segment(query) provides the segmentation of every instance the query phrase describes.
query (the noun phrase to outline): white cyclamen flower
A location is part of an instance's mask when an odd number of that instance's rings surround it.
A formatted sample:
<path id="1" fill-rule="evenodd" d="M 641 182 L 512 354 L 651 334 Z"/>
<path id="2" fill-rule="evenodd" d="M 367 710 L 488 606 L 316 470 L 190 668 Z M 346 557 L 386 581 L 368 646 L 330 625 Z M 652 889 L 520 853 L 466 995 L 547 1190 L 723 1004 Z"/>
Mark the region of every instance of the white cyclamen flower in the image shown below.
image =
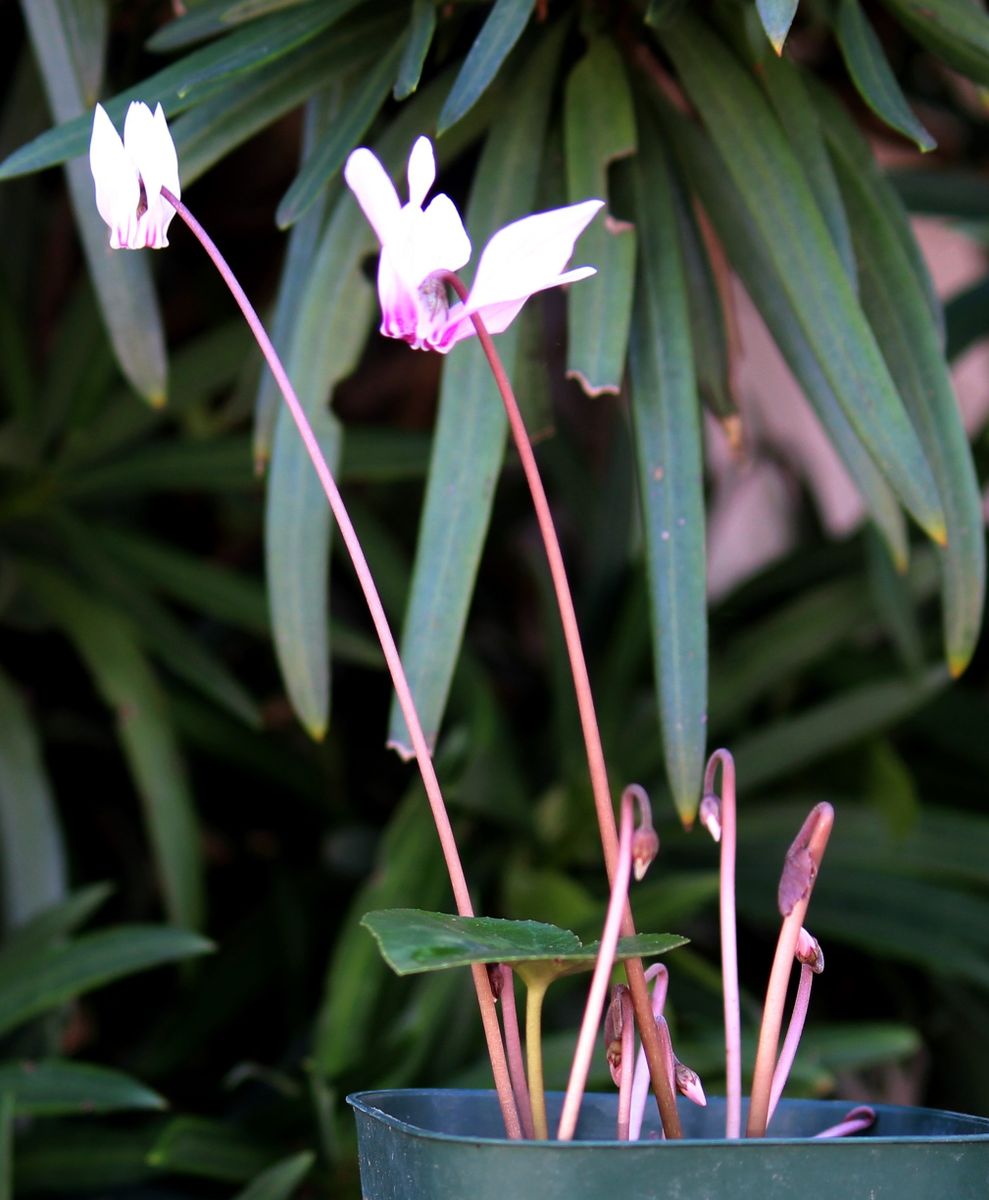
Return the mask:
<path id="1" fill-rule="evenodd" d="M 110 229 L 110 247 L 116 249 L 164 248 L 168 245 L 166 232 L 175 210 L 160 194 L 164 186 L 178 199 L 180 195 L 177 155 L 160 103 L 153 113 L 145 103 L 133 101 L 128 108 L 122 141 L 102 105 L 96 105 L 90 147 L 90 164 L 95 183 L 97 208 Z"/>
<path id="2" fill-rule="evenodd" d="M 395 187 L 375 154 L 363 147 L 350 154 L 343 174 L 381 244 L 377 287 L 382 310 L 381 334 L 406 341 L 414 348 L 447 352 L 455 343 L 476 333 L 470 316 L 477 312 L 492 335 L 506 330 L 531 294 L 595 274 L 593 266 L 562 270 L 573 254 L 574 242 L 604 203 L 596 199 L 522 218 L 494 234 L 483 251 L 467 301 L 448 304 L 442 272 L 457 272 L 470 259 L 471 243 L 454 203 L 442 193 L 422 207 L 437 175 L 432 146 L 427 137 L 417 139 L 408 161 L 409 203 L 401 205 Z"/>

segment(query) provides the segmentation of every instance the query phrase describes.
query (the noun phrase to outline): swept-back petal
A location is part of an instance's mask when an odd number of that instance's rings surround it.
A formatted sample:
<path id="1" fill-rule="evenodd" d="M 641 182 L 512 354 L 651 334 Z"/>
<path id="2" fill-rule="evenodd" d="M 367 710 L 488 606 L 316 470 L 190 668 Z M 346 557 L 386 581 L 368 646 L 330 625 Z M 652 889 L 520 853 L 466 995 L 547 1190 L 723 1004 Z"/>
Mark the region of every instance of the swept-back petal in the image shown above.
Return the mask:
<path id="1" fill-rule="evenodd" d="M 603 205 L 601 200 L 592 200 L 523 218 L 496 232 L 483 251 L 467 304 L 469 311 L 480 311 L 504 301 L 522 299 L 536 292 L 566 281 L 560 274 L 572 255 L 576 239 Z"/>
<path id="2" fill-rule="evenodd" d="M 422 208 L 425 198 L 435 182 L 436 172 L 434 154 L 431 142 L 426 136 L 420 136 L 413 145 L 409 158 L 407 172 L 409 192 L 409 203 L 418 208 Z"/>
<path id="3" fill-rule="evenodd" d="M 419 284 L 430 274 L 439 270 L 457 271 L 470 259 L 471 243 L 456 206 L 446 194 L 438 194 L 421 214 L 412 210 L 417 218 L 412 229 L 408 249 L 411 273 Z"/>
<path id="4" fill-rule="evenodd" d="M 94 179 L 98 212 L 111 230 L 111 246 L 118 248 L 127 245 L 140 196 L 140 183 L 137 171 L 108 115 L 101 105 L 96 104 L 90 147 L 90 165 Z"/>
<path id="5" fill-rule="evenodd" d="M 350 154 L 344 169 L 344 177 L 381 244 L 385 244 L 392 234 L 401 208 L 395 187 L 377 157 L 369 149 L 361 147 Z"/>

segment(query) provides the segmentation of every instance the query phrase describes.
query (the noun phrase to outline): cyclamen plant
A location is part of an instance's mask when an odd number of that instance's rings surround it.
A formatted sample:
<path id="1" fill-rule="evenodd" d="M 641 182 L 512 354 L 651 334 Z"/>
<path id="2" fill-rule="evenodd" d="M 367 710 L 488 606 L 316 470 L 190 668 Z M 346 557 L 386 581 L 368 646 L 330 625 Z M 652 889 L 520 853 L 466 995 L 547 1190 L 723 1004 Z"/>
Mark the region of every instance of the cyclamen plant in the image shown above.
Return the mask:
<path id="1" fill-rule="evenodd" d="M 591 689 L 563 558 L 526 426 L 491 336 L 507 329 L 532 294 L 594 275 L 593 265 L 566 269 L 577 239 L 604 204 L 597 198 L 523 218 L 495 233 L 481 253 L 471 289 L 455 275 L 470 259 L 472 244 L 454 203 L 442 192 L 425 203 L 437 175 L 432 147 L 425 136 L 414 142 L 407 166 L 409 200 L 403 205 L 386 171 L 370 149 L 356 149 L 347 160 L 344 176 L 381 244 L 378 273 L 383 335 L 444 354 L 470 336 L 479 339 L 498 387 L 530 491 L 553 582 L 575 689 L 610 891 L 600 944 L 583 948 L 571 934 L 532 922 L 477 921 L 445 802 L 392 632 L 343 499 L 289 379 L 253 307 L 214 243 L 181 199 L 176 152 L 161 108 L 132 103 L 121 139 L 102 107 L 95 109 L 90 151 L 97 206 L 109 229 L 113 249 L 165 248 L 170 221 L 178 214 L 209 255 L 239 306 L 283 395 L 332 510 L 368 606 L 405 721 L 440 841 L 458 914 L 377 913 L 365 919 L 392 965 L 404 954 L 406 970 L 416 970 L 417 936 L 437 965 L 437 954 L 471 966 L 491 1067 L 508 1137 L 549 1137 L 542 1074 L 539 1019 L 542 999 L 553 978 L 594 967 L 556 1136 L 572 1139 L 602 1017 L 608 1062 L 620 1095 L 617 1138 L 638 1138 L 650 1080 L 666 1137 L 681 1136 L 675 1093 L 701 1105 L 707 1102 L 698 1075 L 676 1059 L 664 1014 L 669 974 L 662 964 L 645 970 L 640 956 L 661 953 L 683 941 L 673 936 L 636 937 L 628 896 L 632 876 L 641 879 L 660 849 L 646 792 L 634 783 L 622 792 L 617 826 Z M 813 976 L 823 968 L 823 955 L 803 923 L 835 814 L 827 803 L 812 810 L 786 856 L 778 896 L 782 922 L 760 1028 L 746 1134 L 763 1136 L 789 1074 L 805 1018 Z M 720 749 L 709 760 L 698 818 L 720 845 L 721 928 L 727 1083 L 726 1138 L 741 1136 L 741 1044 L 734 904 L 735 782 L 732 755 Z M 801 967 L 790 1024 L 781 1050 L 779 1037 L 794 958 Z M 526 984 L 526 1061 L 515 1010 L 514 974 Z M 870 1110 L 855 1110 L 846 1121 L 819 1136 L 844 1134 L 868 1127 Z M 608 994 L 614 963 L 623 960 L 627 981 Z M 476 945 L 491 940 L 490 955 Z M 720 767 L 721 795 L 714 787 Z M 467 931 L 472 949 L 462 950 Z"/>

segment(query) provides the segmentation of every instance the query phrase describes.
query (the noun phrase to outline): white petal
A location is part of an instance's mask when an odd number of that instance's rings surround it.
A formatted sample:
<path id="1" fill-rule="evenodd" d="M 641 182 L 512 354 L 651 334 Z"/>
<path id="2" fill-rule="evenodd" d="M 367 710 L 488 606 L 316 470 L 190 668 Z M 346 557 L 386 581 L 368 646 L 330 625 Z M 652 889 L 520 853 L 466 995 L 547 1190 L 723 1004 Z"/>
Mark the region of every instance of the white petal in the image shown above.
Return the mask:
<path id="1" fill-rule="evenodd" d="M 429 275 L 438 270 L 457 271 L 470 259 L 471 244 L 456 206 L 446 194 L 438 194 L 421 214 L 417 213 L 418 219 L 410 230 L 410 272 L 419 284 Z"/>
<path id="2" fill-rule="evenodd" d="M 436 173 L 434 154 L 430 139 L 421 135 L 414 144 L 409 157 L 407 173 L 410 203 L 418 208 L 422 208 L 425 198 L 435 181 Z"/>
<path id="3" fill-rule="evenodd" d="M 136 212 L 140 194 L 140 186 L 137 171 L 125 150 L 124 146 L 109 117 L 101 105 L 96 104 L 90 147 L 90 164 L 95 184 L 97 209 L 111 231 L 111 245 L 117 248 L 128 244 L 129 228 Z"/>
<path id="4" fill-rule="evenodd" d="M 576 239 L 603 205 L 603 201 L 591 200 L 582 203 L 523 218 L 495 233 L 483 251 L 467 304 L 470 310 L 479 311 L 490 305 L 523 298 L 574 277 L 560 275 L 572 254 Z"/>
<path id="5" fill-rule="evenodd" d="M 344 168 L 344 177 L 380 242 L 384 244 L 391 235 L 401 207 L 395 187 L 377 157 L 367 148 L 359 148 L 351 153 Z"/>

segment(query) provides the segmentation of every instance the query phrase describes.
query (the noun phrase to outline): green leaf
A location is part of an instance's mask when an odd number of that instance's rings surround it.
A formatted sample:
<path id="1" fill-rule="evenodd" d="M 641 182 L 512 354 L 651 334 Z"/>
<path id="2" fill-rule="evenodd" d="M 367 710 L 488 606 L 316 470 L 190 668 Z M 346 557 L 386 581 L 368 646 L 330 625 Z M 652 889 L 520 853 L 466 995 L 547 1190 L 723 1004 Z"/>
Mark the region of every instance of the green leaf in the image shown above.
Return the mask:
<path id="1" fill-rule="evenodd" d="M 495 0 L 482 28 L 476 37 L 439 115 L 437 130 L 438 136 L 464 116 L 480 98 L 492 82 L 524 30 L 535 6 L 535 0 Z"/>
<path id="2" fill-rule="evenodd" d="M 169 1122 L 147 1153 L 147 1164 L 162 1171 L 230 1183 L 246 1182 L 270 1165 L 274 1156 L 257 1138 L 225 1122 L 193 1117 L 178 1117 Z"/>
<path id="3" fill-rule="evenodd" d="M 113 892 L 112 885 L 100 882 L 70 894 L 67 899 L 32 918 L 6 937 L 0 947 L 0 977 L 19 971 L 21 963 L 43 947 L 60 940 L 86 922 Z"/>
<path id="4" fill-rule="evenodd" d="M 841 195 L 826 145 L 820 119 L 807 90 L 803 73 L 787 58 L 769 58 L 760 65 L 759 75 L 776 115 L 803 170 L 831 236 L 834 247 L 853 286 L 857 287 L 856 263 L 849 226 Z"/>
<path id="5" fill-rule="evenodd" d="M 718 39 L 688 13 L 662 35 L 687 91 L 707 125 L 724 167 L 738 190 L 746 215 L 759 233 L 796 322 L 849 421 L 907 508 L 935 541 L 944 542 L 945 522 L 932 473 L 839 259 L 806 179 L 756 85 Z"/>
<path id="6" fill-rule="evenodd" d="M 283 230 L 295 223 L 317 199 L 342 166 L 348 154 L 369 128 L 391 88 L 401 49 L 401 41 L 393 43 L 388 50 L 378 55 L 372 65 L 362 73 L 356 86 L 350 91 L 340 116 L 329 126 L 313 148 L 304 165 L 281 200 L 276 213 L 276 222 Z"/>
<path id="7" fill-rule="evenodd" d="M 899 567 L 907 565 L 908 545 L 903 517 L 892 491 L 863 446 L 833 391 L 809 336 L 787 299 L 785 286 L 763 235 L 746 211 L 744 203 L 704 136 L 665 107 L 661 112 L 682 164 L 738 273 L 860 493 Z"/>
<path id="8" fill-rule="evenodd" d="M 597 943 L 585 946 L 572 931 L 535 921 L 512 921 L 498 918 L 457 916 L 414 909 L 394 909 L 367 913 L 360 923 L 372 933 L 384 958 L 397 974 L 404 975 L 483 963 L 531 964 L 541 966 L 558 965 L 557 974 L 593 969 L 598 951 Z M 687 939 L 671 934 L 642 934 L 619 940 L 617 958 L 654 957 L 686 944 Z"/>
<path id="9" fill-rule="evenodd" d="M 15 1096 L 17 1116 L 61 1116 L 135 1110 L 152 1110 L 166 1108 L 165 1100 L 153 1091 L 124 1074 L 104 1067 L 71 1061 L 53 1059 L 38 1061 L 9 1062 L 0 1064 L 0 1092 Z"/>
<path id="10" fill-rule="evenodd" d="M 91 173 L 87 162 L 72 162 L 66 171 L 74 215 L 103 319 L 121 369 L 134 388 L 152 404 L 163 404 L 166 392 L 166 357 L 164 333 L 150 272 L 150 257 L 142 254 L 109 252 L 109 233 L 96 208 Z M 84 90 L 95 83 L 88 68 L 83 76 L 79 67 L 79 54 L 91 65 L 102 60 L 103 24 L 89 19 L 90 0 L 31 0 L 21 5 L 53 115 L 60 122 L 72 121 L 83 136 L 78 154 L 87 148 L 91 117 L 89 112 L 94 98 Z M 84 41 L 77 40 L 80 27 L 89 30 Z M 55 161 L 62 161 L 73 155 L 64 155 Z"/>
<path id="11" fill-rule="evenodd" d="M 315 1161 L 315 1155 L 309 1151 L 304 1151 L 275 1163 L 264 1171 L 236 1196 L 234 1200 L 287 1200 L 310 1171 Z"/>
<path id="12" fill-rule="evenodd" d="M 247 3 L 239 3 L 234 0 L 204 0 L 176 20 L 170 21 L 155 33 L 146 43 L 148 49 L 157 52 L 170 51 L 228 31 L 237 24 L 256 19 L 271 12 L 309 2 L 309 0 L 251 0 Z"/>
<path id="13" fill-rule="evenodd" d="M 587 395 L 618 394 L 623 376 L 628 341 L 635 267 L 635 231 L 607 211 L 596 219 L 581 238 L 580 259 L 598 267 L 597 275 L 568 293 L 569 326 L 567 376 L 578 380 Z M 568 199 L 572 204 L 593 197 L 608 199 L 608 165 L 634 153 L 636 148 L 635 118 L 629 84 L 621 56 L 609 38 L 595 38 L 567 79 L 564 110 Z"/>
<path id="14" fill-rule="evenodd" d="M 146 1162 L 147 1149 L 156 1135 L 156 1127 L 133 1129 L 110 1129 L 106 1124 L 45 1122 L 36 1124 L 17 1144 L 16 1181 L 18 1192 L 25 1194 L 44 1192 L 65 1196 L 84 1190 L 97 1192 L 139 1183 L 154 1174 Z"/>
<path id="15" fill-rule="evenodd" d="M 945 321 L 947 329 L 945 356 L 949 362 L 954 362 L 970 347 L 989 333 L 989 275 L 952 296 L 945 307 Z"/>
<path id="16" fill-rule="evenodd" d="M 862 99 L 885 123 L 915 142 L 922 152 L 934 149 L 937 143 L 910 109 L 884 53 L 881 43 L 857 0 L 840 0 L 835 25 L 837 40 L 850 75 Z"/>
<path id="17" fill-rule="evenodd" d="M 436 740 L 461 642 L 504 449 L 507 423 L 485 356 L 472 338 L 445 359 L 431 466 L 422 516 L 410 598 L 403 627 L 402 656 L 426 737 Z M 545 35 L 511 84 L 511 94 L 486 142 L 474 178 L 466 221 L 474 246 L 481 246 L 496 229 L 532 210 L 535 204 L 550 97 L 565 28 L 560 24 Z M 388 739 L 403 754 L 409 749 L 409 734 L 397 703 L 392 705 Z M 517 324 L 499 335 L 496 346 L 511 375 L 519 342 Z"/>
<path id="18" fill-rule="evenodd" d="M 5 927 L 19 926 L 42 910 L 48 909 L 64 898 L 67 884 L 65 854 L 62 834 L 36 731 L 28 711 L 13 682 L 0 671 L 0 862 L 3 890 L 3 919 Z"/>
<path id="19" fill-rule="evenodd" d="M 918 709 L 946 685 L 947 677 L 943 667 L 931 670 L 918 680 L 887 679 L 853 688 L 807 710 L 771 723 L 739 740 L 734 750 L 738 775 L 747 788 L 761 788 L 799 769 L 819 761 L 845 747 L 865 740 L 871 735 L 884 731 Z"/>
<path id="20" fill-rule="evenodd" d="M 756 6 L 760 20 L 767 36 L 777 55 L 781 55 L 786 37 L 797 11 L 799 0 L 756 0 Z"/>
<path id="21" fill-rule="evenodd" d="M 951 675 L 958 677 L 968 665 L 980 631 L 985 593 L 985 543 L 980 489 L 946 363 L 923 296 L 895 228 L 896 215 L 869 186 L 867 177 L 836 143 L 835 160 L 852 227 L 860 277 L 862 303 L 921 442 L 926 458 L 932 465 L 946 515 L 948 542 L 939 552 L 943 575 L 945 653 Z"/>
<path id="22" fill-rule="evenodd" d="M 14 1194 L 13 1177 L 14 1121 L 14 1098 L 8 1091 L 0 1092 L 0 1200 L 12 1200 Z"/>
<path id="23" fill-rule="evenodd" d="M 902 663 L 908 673 L 919 674 L 924 664 L 923 644 L 915 601 L 907 579 L 895 569 L 885 545 L 881 543 L 874 531 L 868 530 L 866 538 L 867 575 L 870 592 L 884 629 L 896 648 Z"/>
<path id="24" fill-rule="evenodd" d="M 934 171 L 926 168 L 892 170 L 887 178 L 910 212 L 917 214 L 928 214 L 940 216 L 950 216 L 977 221 L 983 220 L 989 204 L 989 180 L 974 171 L 947 168 Z"/>
<path id="25" fill-rule="evenodd" d="M 411 0 L 411 11 L 408 23 L 408 31 L 399 66 L 393 93 L 395 100 L 405 100 L 418 88 L 426 56 L 429 50 L 436 27 L 436 6 L 433 0 Z"/>
<path id="26" fill-rule="evenodd" d="M 883 0 L 884 4 L 921 43 L 951 66 L 979 83 L 989 84 L 989 17 L 983 8 L 969 0 L 937 0 L 936 5 L 927 0 Z"/>
<path id="27" fill-rule="evenodd" d="M 66 577 L 35 564 L 22 563 L 20 569 L 29 587 L 76 646 L 104 700 L 116 712 L 118 735 L 144 806 L 146 821 L 169 917 L 177 924 L 196 927 L 203 921 L 203 869 L 196 818 L 184 769 L 160 687 L 138 647 L 138 640 L 121 613 L 94 599 Z"/>
<path id="28" fill-rule="evenodd" d="M 129 975 L 210 952 L 213 944 L 188 930 L 158 926 L 129 925 L 84 935 L 71 942 L 43 947 L 22 962 L 17 975 L 0 979 L 0 1032 L 6 1032 L 43 1013 L 58 1007 L 82 994 Z"/>
<path id="29" fill-rule="evenodd" d="M 403 800 L 388 824 L 375 858 L 374 868 L 355 896 L 344 919 L 326 975 L 323 998 L 317 1018 L 313 1049 L 314 1068 L 320 1075 L 333 1079 L 360 1064 L 377 1019 L 386 969 L 376 949 L 361 928 L 361 918 L 370 909 L 412 902 L 430 906 L 442 903 L 448 888 L 434 824 L 419 788 L 414 788 Z"/>
<path id="30" fill-rule="evenodd" d="M 635 175 L 635 214 L 641 244 L 630 350 L 631 405 L 635 427 L 639 482 L 646 545 L 656 685 L 659 697 L 666 771 L 676 808 L 685 826 L 692 823 L 701 794 L 707 719 L 707 646 L 703 477 L 700 423 L 685 291 L 671 186 L 663 149 L 646 122 L 640 130 L 643 146 Z"/>

